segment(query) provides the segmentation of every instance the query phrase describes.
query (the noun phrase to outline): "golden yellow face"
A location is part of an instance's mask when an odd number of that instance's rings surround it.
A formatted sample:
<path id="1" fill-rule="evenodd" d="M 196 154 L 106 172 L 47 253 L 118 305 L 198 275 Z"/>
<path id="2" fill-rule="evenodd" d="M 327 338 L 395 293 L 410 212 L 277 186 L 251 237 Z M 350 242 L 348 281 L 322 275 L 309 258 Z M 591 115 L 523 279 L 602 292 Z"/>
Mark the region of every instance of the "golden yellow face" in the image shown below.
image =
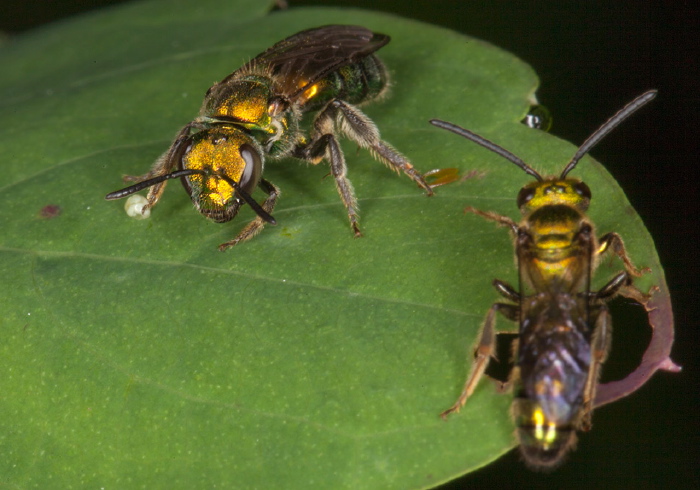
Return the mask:
<path id="1" fill-rule="evenodd" d="M 523 214 L 528 214 L 535 210 L 544 206 L 560 204 L 570 206 L 582 211 L 586 211 L 590 203 L 591 193 L 587 185 L 581 181 L 576 179 L 549 179 L 542 181 L 535 181 L 523 187 L 519 193 L 517 203 Z"/>
<path id="2" fill-rule="evenodd" d="M 262 171 L 262 161 L 257 145 L 252 138 L 238 128 L 231 126 L 221 126 L 199 132 L 192 136 L 192 141 L 182 159 L 182 168 L 202 171 L 202 175 L 193 175 L 188 177 L 190 195 L 202 213 L 208 210 L 221 210 L 237 201 L 234 187 L 221 176 L 227 177 L 239 185 L 248 194 L 252 193 L 259 181 Z"/>

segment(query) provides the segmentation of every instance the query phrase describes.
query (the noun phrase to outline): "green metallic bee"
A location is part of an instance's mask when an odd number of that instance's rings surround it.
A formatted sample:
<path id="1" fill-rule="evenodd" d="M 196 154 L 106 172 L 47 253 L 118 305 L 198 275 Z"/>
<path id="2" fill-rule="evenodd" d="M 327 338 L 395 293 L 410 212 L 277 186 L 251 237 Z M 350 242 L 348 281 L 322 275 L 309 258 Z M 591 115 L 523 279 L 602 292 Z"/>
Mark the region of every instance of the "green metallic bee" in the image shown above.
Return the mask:
<path id="1" fill-rule="evenodd" d="M 206 217 L 220 223 L 232 220 L 245 202 L 258 214 L 235 238 L 218 246 L 222 251 L 257 234 L 266 223 L 276 224 L 272 214 L 280 193 L 279 189 L 263 177 L 265 160 L 293 157 L 315 164 L 327 159 L 339 194 L 345 206 L 354 235 L 360 236 L 357 198 L 347 174 L 346 162 L 338 141 L 340 135 L 351 139 L 393 170 L 404 173 L 432 196 L 432 187 L 404 156 L 382 140 L 374 123 L 355 105 L 370 101 L 386 93 L 388 76 L 383 64 L 373 53 L 388 43 L 390 38 L 359 26 L 330 25 L 300 32 L 276 44 L 208 90 L 198 117 L 179 132 L 168 151 L 157 160 L 148 174 L 124 178 L 138 183 L 107 195 L 108 200 L 119 199 L 150 187 L 144 213 L 159 201 L 168 179 L 180 178 L 198 211 Z M 317 110 L 309 136 L 301 127 L 302 115 Z M 268 195 L 260 205 L 250 195 L 257 186 Z"/>
<path id="2" fill-rule="evenodd" d="M 656 91 L 649 91 L 628 104 L 587 139 L 559 176 L 545 178 L 519 158 L 501 147 L 463 128 L 444 121 L 432 120 L 432 124 L 460 135 L 506 158 L 536 179 L 519 190 L 517 202 L 524 219 L 518 224 L 509 217 L 468 207 L 465 211 L 474 213 L 510 229 L 514 237 L 519 276 L 519 291 L 499 279 L 492 282 L 498 292 L 510 302 L 495 302 L 487 313 L 475 351 L 475 361 L 462 393 L 453 406 L 441 414 L 443 418 L 460 410 L 475 389 L 494 353 L 496 338 L 495 322 L 497 312 L 518 324 L 518 339 L 514 347 L 515 363 L 510 380 L 515 386 L 515 397 L 512 410 L 522 455 L 528 464 L 537 468 L 551 468 L 561 462 L 564 455 L 576 444 L 576 430 L 589 430 L 599 374 L 608 352 L 611 340 L 611 321 L 606 302 L 619 294 L 641 302 L 650 298 L 632 285 L 632 279 L 649 270 L 638 270 L 629 259 L 620 235 L 610 232 L 597 240 L 593 225 L 586 215 L 592 192 L 583 181 L 566 177 L 588 151 L 621 122 L 656 96 Z M 598 291 L 590 291 L 591 276 L 605 252 L 612 252 L 623 261 L 625 270 L 618 273 Z"/>

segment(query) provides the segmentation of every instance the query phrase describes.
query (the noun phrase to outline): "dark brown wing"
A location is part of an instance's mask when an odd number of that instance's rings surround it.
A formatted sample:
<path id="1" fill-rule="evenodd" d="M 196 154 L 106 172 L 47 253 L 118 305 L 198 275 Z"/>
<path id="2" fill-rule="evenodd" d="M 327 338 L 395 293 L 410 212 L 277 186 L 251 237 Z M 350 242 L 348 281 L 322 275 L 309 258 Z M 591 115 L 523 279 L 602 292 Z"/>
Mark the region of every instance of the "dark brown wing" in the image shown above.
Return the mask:
<path id="1" fill-rule="evenodd" d="M 390 41 L 390 37 L 382 34 L 375 33 L 361 26 L 343 25 L 328 25 L 299 32 L 279 42 L 253 59 L 238 71 L 264 66 L 269 67 L 279 84 L 280 95 L 292 100 L 301 93 L 310 85 L 342 67 L 356 62 L 380 49 Z"/>

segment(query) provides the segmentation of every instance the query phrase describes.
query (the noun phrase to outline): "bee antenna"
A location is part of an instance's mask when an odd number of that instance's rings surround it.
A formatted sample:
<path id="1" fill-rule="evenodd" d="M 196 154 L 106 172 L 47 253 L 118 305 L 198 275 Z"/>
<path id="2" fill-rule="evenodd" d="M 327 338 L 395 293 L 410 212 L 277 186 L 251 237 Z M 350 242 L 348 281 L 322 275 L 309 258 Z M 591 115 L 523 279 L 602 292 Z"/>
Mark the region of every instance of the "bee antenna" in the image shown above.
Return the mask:
<path id="1" fill-rule="evenodd" d="M 234 188 L 236 192 L 253 210 L 259 217 L 268 223 L 275 225 L 277 224 L 276 220 L 267 212 L 245 191 L 234 180 L 223 174 L 217 174 L 217 177 L 222 179 Z"/>
<path id="2" fill-rule="evenodd" d="M 189 175 L 200 172 L 196 171 L 188 170 L 180 170 L 171 173 L 146 180 L 120 190 L 109 193 L 105 197 L 106 200 L 116 200 L 128 196 L 146 188 L 153 186 L 164 181 Z"/>
<path id="3" fill-rule="evenodd" d="M 130 195 L 164 181 L 177 178 L 193 175 L 208 175 L 204 171 L 192 169 L 184 169 L 143 181 L 123 189 L 110 193 L 105 196 L 105 200 L 116 200 Z M 237 194 L 242 198 L 245 203 L 249 205 L 257 215 L 265 221 L 273 225 L 277 224 L 276 220 L 268 213 L 245 191 L 233 179 L 221 174 L 216 174 L 216 176 L 222 179 L 234 188 Z"/>
<path id="4" fill-rule="evenodd" d="M 624 107 L 614 115 L 589 137 L 581 146 L 561 174 L 560 179 L 564 179 L 569 172 L 574 168 L 582 157 L 587 153 L 601 140 L 627 118 L 643 106 L 655 98 L 657 94 L 657 90 L 649 90 L 636 98 Z"/>
<path id="5" fill-rule="evenodd" d="M 466 138 L 499 155 L 513 163 L 540 182 L 544 181 L 542 176 L 535 170 L 518 157 L 507 150 L 496 144 L 468 130 L 454 124 L 444 121 L 436 119 L 431 119 L 430 123 L 440 128 L 445 129 Z"/>

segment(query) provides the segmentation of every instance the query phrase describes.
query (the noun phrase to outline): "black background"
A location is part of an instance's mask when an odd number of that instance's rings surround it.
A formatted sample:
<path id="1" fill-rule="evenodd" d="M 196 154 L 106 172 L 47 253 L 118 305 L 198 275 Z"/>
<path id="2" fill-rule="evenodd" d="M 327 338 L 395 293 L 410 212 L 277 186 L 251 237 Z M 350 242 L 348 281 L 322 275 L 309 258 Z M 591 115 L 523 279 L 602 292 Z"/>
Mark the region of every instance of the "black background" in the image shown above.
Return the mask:
<path id="1" fill-rule="evenodd" d="M 541 1 L 369 0 L 290 0 L 291 6 L 312 5 L 357 7 L 388 12 L 440 25 L 492 42 L 530 63 L 542 79 L 537 98 L 554 114 L 553 134 L 579 145 L 595 129 L 633 97 L 651 88 L 659 89 L 659 97 L 607 137 L 592 153 L 616 178 L 654 237 L 672 296 L 677 330 L 672 358 L 685 368 L 681 374 L 658 373 L 636 394 L 596 411 L 593 430 L 581 436 L 579 446 L 563 467 L 547 475 L 527 470 L 515 451 L 483 469 L 445 485 L 443 489 L 484 488 L 700 488 L 700 415 L 698 411 L 698 306 L 693 298 L 698 291 L 698 116 L 699 112 L 698 71 L 700 21 L 697 7 L 689 7 L 691 2 L 607 1 L 565 2 L 550 0 Z M 3 0 L 0 30 L 12 35 L 82 11 L 120 2 L 112 0 L 77 1 Z M 616 349 L 643 349 L 649 332 L 637 332 L 645 320 L 622 306 L 614 315 Z M 623 364 L 606 366 L 607 373 L 632 368 Z M 627 324 L 619 316 L 631 316 Z"/>

